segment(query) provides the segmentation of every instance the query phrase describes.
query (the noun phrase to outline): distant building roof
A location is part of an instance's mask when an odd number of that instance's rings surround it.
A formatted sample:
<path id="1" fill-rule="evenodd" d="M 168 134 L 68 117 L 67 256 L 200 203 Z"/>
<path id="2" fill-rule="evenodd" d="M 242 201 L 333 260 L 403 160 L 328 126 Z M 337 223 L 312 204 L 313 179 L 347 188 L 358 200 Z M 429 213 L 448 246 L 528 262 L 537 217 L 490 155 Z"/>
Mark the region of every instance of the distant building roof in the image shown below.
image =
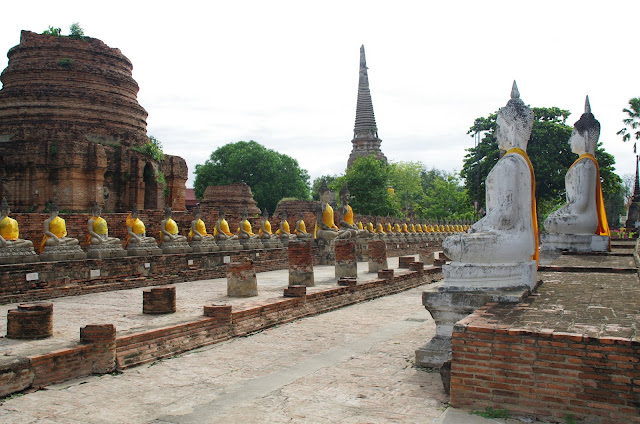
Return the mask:
<path id="1" fill-rule="evenodd" d="M 198 204 L 198 201 L 195 196 L 195 190 L 192 188 L 186 188 L 185 191 L 185 206 L 188 210 L 194 207 Z"/>

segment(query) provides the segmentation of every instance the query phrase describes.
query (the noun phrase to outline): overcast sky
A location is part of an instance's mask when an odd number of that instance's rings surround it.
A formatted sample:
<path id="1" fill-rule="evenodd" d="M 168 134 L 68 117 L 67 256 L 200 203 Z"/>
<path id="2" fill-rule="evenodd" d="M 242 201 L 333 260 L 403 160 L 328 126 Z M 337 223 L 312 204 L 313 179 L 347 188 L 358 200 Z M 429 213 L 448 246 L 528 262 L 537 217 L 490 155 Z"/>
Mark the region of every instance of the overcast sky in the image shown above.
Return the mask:
<path id="1" fill-rule="evenodd" d="M 384 154 L 392 161 L 421 161 L 430 167 L 459 172 L 466 148 L 473 146 L 473 138 L 465 134 L 476 117 L 485 116 L 507 104 L 513 79 L 517 80 L 522 100 L 534 107 L 556 106 L 573 112 L 568 121 L 572 126 L 583 111 L 585 95 L 589 95 L 593 113 L 602 125 L 601 139 L 606 150 L 614 155 L 619 175 L 635 172 L 632 144 L 624 144 L 617 135 L 629 98 L 640 96 L 637 19 L 640 15 L 640 1 L 380 1 L 234 1 L 118 1 L 47 1 L 8 2 L 2 5 L 0 32 L 0 69 L 7 67 L 6 51 L 19 43 L 20 29 L 42 32 L 49 26 L 61 27 L 66 35 L 70 24 L 78 21 L 88 35 L 120 49 L 134 64 L 133 76 L 140 86 L 138 101 L 148 112 L 148 134 L 162 140 L 165 152 L 185 158 L 189 168 L 188 187 L 193 185 L 195 164 L 203 163 L 215 149 L 229 142 L 251 139 L 295 158 L 313 179 L 321 175 L 343 173 L 350 151 L 355 117 L 360 44 L 365 44 L 371 93 Z"/>

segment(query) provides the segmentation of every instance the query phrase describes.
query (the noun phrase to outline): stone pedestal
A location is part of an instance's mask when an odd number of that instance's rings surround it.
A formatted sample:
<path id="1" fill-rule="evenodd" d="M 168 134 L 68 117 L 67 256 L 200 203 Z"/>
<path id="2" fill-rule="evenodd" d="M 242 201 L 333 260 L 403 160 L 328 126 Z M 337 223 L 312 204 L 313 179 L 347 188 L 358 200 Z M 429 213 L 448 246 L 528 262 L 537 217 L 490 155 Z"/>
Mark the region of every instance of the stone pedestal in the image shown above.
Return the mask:
<path id="1" fill-rule="evenodd" d="M 438 248 L 434 246 L 434 247 L 427 245 L 427 246 L 419 248 L 419 260 L 425 264 L 428 265 L 434 265 L 434 254 L 437 249 Z"/>
<path id="2" fill-rule="evenodd" d="M 537 265 L 536 261 L 532 260 L 531 261 L 512 264 L 469 264 L 457 262 L 452 262 L 448 265 L 443 265 L 442 269 L 445 288 L 449 288 L 457 290 L 488 290 L 510 288 L 521 288 L 532 290 L 535 288 L 537 279 Z"/>
<path id="3" fill-rule="evenodd" d="M 132 256 L 147 256 L 162 255 L 162 249 L 159 248 L 156 242 L 140 243 L 132 243 L 130 242 L 127 247 L 127 255 Z"/>
<path id="4" fill-rule="evenodd" d="M 17 309 L 9 310 L 7 314 L 7 338 L 18 339 L 41 339 L 53 336 L 53 303 L 43 302 L 42 303 L 20 304 Z"/>
<path id="5" fill-rule="evenodd" d="M 315 285 L 314 281 L 313 260 L 311 244 L 311 240 L 294 240 L 289 241 L 288 250 L 289 272 L 289 285 L 300 285 L 309 287 L 313 287 Z"/>
<path id="6" fill-rule="evenodd" d="M 177 241 L 171 242 L 163 241 L 160 246 L 163 254 L 174 254 L 191 253 L 192 249 L 186 241 Z"/>
<path id="7" fill-rule="evenodd" d="M 562 251 L 575 252 L 605 252 L 609 251 L 610 240 L 608 236 L 590 235 L 567 234 L 547 233 L 540 234 L 540 247 L 541 257 L 554 256 L 558 256 Z"/>
<path id="8" fill-rule="evenodd" d="M 274 248 L 282 248 L 283 246 L 279 239 L 280 238 L 272 237 L 268 239 L 261 239 L 261 241 L 265 248 L 273 249 Z"/>
<path id="9" fill-rule="evenodd" d="M 242 262 L 232 262 L 228 264 L 226 272 L 227 276 L 227 296 L 232 297 L 250 297 L 258 295 L 258 290 L 256 274 L 253 261 L 247 259 Z"/>
<path id="10" fill-rule="evenodd" d="M 378 271 L 378 278 L 386 280 L 389 282 L 393 280 L 394 276 L 394 270 L 392 269 L 382 269 Z"/>
<path id="11" fill-rule="evenodd" d="M 91 244 L 88 248 L 86 254 L 88 259 L 101 259 L 119 257 L 123 257 L 127 256 L 127 252 L 123 249 L 120 243 L 114 244 L 110 244 L 103 243 L 99 244 Z"/>
<path id="12" fill-rule="evenodd" d="M 153 288 L 147 291 L 143 291 L 143 314 L 161 314 L 176 313 L 176 290 L 175 286 L 168 286 L 166 287 L 161 287 Z"/>
<path id="13" fill-rule="evenodd" d="M 314 242 L 317 248 L 317 251 L 320 259 L 319 264 L 322 265 L 333 265 L 335 261 L 334 242 L 335 241 L 331 241 L 322 239 L 315 239 Z"/>
<path id="14" fill-rule="evenodd" d="M 338 279 L 337 284 L 340 286 L 352 287 L 357 285 L 357 281 L 356 277 L 342 277 Z"/>
<path id="15" fill-rule="evenodd" d="M 409 269 L 409 265 L 416 260 L 414 256 L 402 256 L 400 257 L 399 258 L 399 263 L 398 268 L 403 269 Z"/>
<path id="16" fill-rule="evenodd" d="M 43 251 L 40 255 L 40 261 L 44 262 L 51 261 L 58 261 L 82 259 L 86 259 L 87 257 L 86 253 L 83 251 L 79 245 L 65 246 L 46 246 Z"/>
<path id="17" fill-rule="evenodd" d="M 306 286 L 300 285 L 289 285 L 288 287 L 284 289 L 283 297 L 300 297 L 305 298 L 306 296 Z"/>
<path id="18" fill-rule="evenodd" d="M 359 237 L 355 239 L 356 243 L 356 260 L 360 262 L 368 261 L 369 257 L 368 242 L 372 239 L 368 237 Z"/>
<path id="19" fill-rule="evenodd" d="M 368 265 L 368 272 L 372 273 L 376 273 L 380 270 L 388 268 L 388 264 L 386 250 L 386 243 L 381 240 L 372 240 L 368 242 L 368 250 L 369 254 Z"/>
<path id="20" fill-rule="evenodd" d="M 93 348 L 90 357 L 92 361 L 92 373 L 102 374 L 111 372 L 115 370 L 116 360 L 116 330 L 113 324 L 105 324 L 101 325 L 88 325 L 80 329 L 80 342 L 84 344 L 91 344 Z"/>
<path id="21" fill-rule="evenodd" d="M 263 244 L 259 239 L 255 238 L 251 239 L 239 239 L 239 243 L 241 244 L 243 250 L 257 250 L 264 249 L 264 245 Z"/>
<path id="22" fill-rule="evenodd" d="M 226 239 L 228 240 L 217 240 L 216 242 L 221 251 L 238 251 L 243 249 L 242 245 L 240 243 L 237 239 L 232 240 Z"/>
<path id="23" fill-rule="evenodd" d="M 232 305 L 207 305 L 203 307 L 204 311 L 204 315 L 208 317 L 215 318 L 224 323 L 231 324 L 232 320 Z"/>
<path id="24" fill-rule="evenodd" d="M 355 251 L 355 241 L 348 239 L 346 240 L 335 240 L 334 248 L 335 256 L 335 276 L 337 280 L 343 277 L 357 277 L 357 265 Z"/>
<path id="25" fill-rule="evenodd" d="M 424 275 L 424 263 L 419 261 L 413 261 L 409 266 L 409 270 L 413 271 L 417 271 L 420 275 Z"/>
<path id="26" fill-rule="evenodd" d="M 0 265 L 7 264 L 16 264 L 37 262 L 39 258 L 35 251 L 32 247 L 12 247 L 10 248 L 0 248 Z"/>
<path id="27" fill-rule="evenodd" d="M 190 245 L 193 253 L 206 253 L 219 251 L 220 249 L 219 247 L 213 239 L 209 237 L 205 239 L 207 241 L 191 241 L 189 245 Z"/>

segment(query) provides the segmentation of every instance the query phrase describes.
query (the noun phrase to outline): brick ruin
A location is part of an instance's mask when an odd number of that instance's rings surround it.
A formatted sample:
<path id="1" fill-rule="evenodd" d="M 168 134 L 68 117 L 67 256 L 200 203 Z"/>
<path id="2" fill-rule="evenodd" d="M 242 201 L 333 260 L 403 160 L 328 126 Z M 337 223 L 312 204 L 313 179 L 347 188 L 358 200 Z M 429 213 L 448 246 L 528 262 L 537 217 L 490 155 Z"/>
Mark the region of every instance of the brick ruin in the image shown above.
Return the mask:
<path id="1" fill-rule="evenodd" d="M 132 76 L 132 63 L 118 49 L 109 47 L 100 40 L 88 37 L 76 38 L 42 35 L 22 30 L 20 44 L 8 51 L 9 64 L 0 76 L 3 86 L 0 92 L 0 197 L 6 196 L 14 211 L 44 211 L 48 202 L 55 199 L 62 211 L 88 211 L 95 201 L 107 211 L 125 212 L 135 204 L 141 209 L 162 209 L 166 204 L 177 210 L 185 210 L 186 162 L 180 157 L 168 155 L 161 162 L 135 150 L 149 142 L 146 130 L 147 111 L 137 102 L 138 85 Z"/>

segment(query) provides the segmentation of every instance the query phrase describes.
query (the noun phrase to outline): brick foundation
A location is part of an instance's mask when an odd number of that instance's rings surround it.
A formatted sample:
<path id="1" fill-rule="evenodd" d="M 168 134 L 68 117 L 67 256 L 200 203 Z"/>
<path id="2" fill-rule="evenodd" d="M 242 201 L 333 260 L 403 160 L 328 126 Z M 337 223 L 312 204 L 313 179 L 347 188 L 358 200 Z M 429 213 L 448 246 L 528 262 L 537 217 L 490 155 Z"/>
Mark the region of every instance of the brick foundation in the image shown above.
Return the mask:
<path id="1" fill-rule="evenodd" d="M 415 261 L 409 264 L 409 268 L 410 270 L 419 272 L 421 275 L 424 271 L 424 263 L 419 261 Z"/>
<path id="2" fill-rule="evenodd" d="M 232 305 L 212 305 L 208 306 L 204 306 L 204 316 L 218 319 L 221 323 L 230 324 L 232 320 Z"/>
<path id="3" fill-rule="evenodd" d="M 302 285 L 291 285 L 284 289 L 284 297 L 306 297 L 306 286 Z"/>
<path id="4" fill-rule="evenodd" d="M 176 290 L 175 286 L 170 286 L 168 287 L 158 287 L 143 291 L 143 314 L 159 314 L 176 313 Z"/>
<path id="5" fill-rule="evenodd" d="M 356 247 L 355 241 L 351 240 L 335 240 L 334 250 L 335 254 L 335 275 L 337 279 L 344 277 L 357 277 Z"/>
<path id="6" fill-rule="evenodd" d="M 399 266 L 397 266 L 401 269 L 409 269 L 409 265 L 416 260 L 413 256 L 402 256 L 400 257 L 399 258 Z"/>
<path id="7" fill-rule="evenodd" d="M 289 285 L 301 285 L 309 287 L 315 286 L 313 268 L 313 258 L 311 244 L 311 240 L 290 240 L 288 246 L 289 276 Z"/>
<path id="8" fill-rule="evenodd" d="M 227 295 L 230 297 L 249 297 L 258 295 L 258 290 L 256 273 L 253 261 L 246 259 L 241 262 L 234 262 L 227 264 Z"/>
<path id="9" fill-rule="evenodd" d="M 17 309 L 9 310 L 7 316 L 7 337 L 15 339 L 41 339 L 53 336 L 53 303 L 44 303 L 23 304 L 19 305 Z"/>
<path id="10" fill-rule="evenodd" d="M 101 325 L 88 325 L 80 329 L 80 342 L 84 344 L 90 344 L 93 349 L 91 357 L 92 361 L 92 373 L 101 374 L 111 372 L 115 370 L 116 349 L 116 330 L 113 324 L 105 324 Z"/>
<path id="11" fill-rule="evenodd" d="M 389 280 L 393 280 L 394 274 L 394 270 L 392 269 L 381 269 L 383 270 L 379 270 L 377 274 L 379 279 Z"/>
<path id="12" fill-rule="evenodd" d="M 388 268 L 387 256 L 386 249 L 386 243 L 382 240 L 373 240 L 368 242 L 368 271 L 371 273 L 375 273 L 382 269 Z"/>

